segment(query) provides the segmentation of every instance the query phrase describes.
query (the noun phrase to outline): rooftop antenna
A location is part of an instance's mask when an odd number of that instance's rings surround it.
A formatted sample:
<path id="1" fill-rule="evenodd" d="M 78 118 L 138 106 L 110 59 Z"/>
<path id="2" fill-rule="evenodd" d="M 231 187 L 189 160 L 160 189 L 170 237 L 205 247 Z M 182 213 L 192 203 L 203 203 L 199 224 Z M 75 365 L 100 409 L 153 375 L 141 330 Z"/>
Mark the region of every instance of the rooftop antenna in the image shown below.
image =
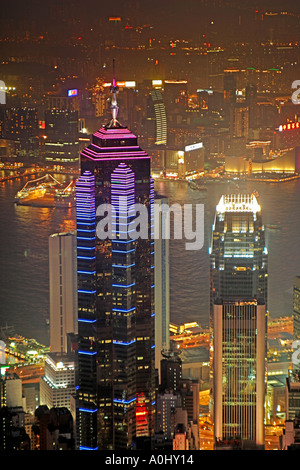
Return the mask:
<path id="1" fill-rule="evenodd" d="M 119 89 L 116 85 L 115 74 L 115 59 L 113 59 L 113 79 L 112 86 L 110 90 L 113 96 L 112 97 L 111 103 L 112 117 L 112 121 L 111 125 L 114 126 L 116 126 L 117 121 L 118 109 L 116 95 Z"/>

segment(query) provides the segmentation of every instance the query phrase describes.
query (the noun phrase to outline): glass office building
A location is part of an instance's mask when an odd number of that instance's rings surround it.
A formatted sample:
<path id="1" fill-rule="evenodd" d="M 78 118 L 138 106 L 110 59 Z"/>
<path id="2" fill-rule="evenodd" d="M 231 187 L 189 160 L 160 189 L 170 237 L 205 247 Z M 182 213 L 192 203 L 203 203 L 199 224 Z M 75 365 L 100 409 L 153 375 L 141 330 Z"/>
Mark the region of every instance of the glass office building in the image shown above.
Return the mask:
<path id="1" fill-rule="evenodd" d="M 210 287 L 211 364 L 214 405 L 215 439 L 220 444 L 227 440 L 237 439 L 244 443 L 260 446 L 264 446 L 264 403 L 266 368 L 267 296 L 267 253 L 260 206 L 254 194 L 234 194 L 222 196 L 216 208 L 210 253 L 211 270 Z"/>
<path id="2" fill-rule="evenodd" d="M 136 136 L 116 120 L 116 103 L 113 99 L 113 120 L 93 134 L 91 144 L 81 152 L 81 175 L 77 184 L 78 319 L 79 346 L 78 357 L 78 429 L 80 449 L 129 449 L 141 439 L 151 437 L 153 431 L 155 396 L 154 312 L 154 240 L 152 236 L 153 224 L 154 185 L 150 175 L 150 156 L 139 147 Z M 129 226 L 134 214 L 133 207 L 135 203 L 142 204 L 147 210 L 148 238 L 131 238 Z M 113 207 L 113 235 L 104 239 L 97 236 L 97 226 L 106 218 L 106 213 L 99 211 L 105 204 Z"/>
<path id="3" fill-rule="evenodd" d="M 265 236 L 260 207 L 254 194 L 234 194 L 222 196 L 216 208 L 216 214 L 212 232 L 212 243 L 210 251 L 211 283 L 211 302 L 218 298 L 225 299 L 250 299 L 255 298 L 263 301 L 267 306 L 267 249 L 265 245 Z"/>

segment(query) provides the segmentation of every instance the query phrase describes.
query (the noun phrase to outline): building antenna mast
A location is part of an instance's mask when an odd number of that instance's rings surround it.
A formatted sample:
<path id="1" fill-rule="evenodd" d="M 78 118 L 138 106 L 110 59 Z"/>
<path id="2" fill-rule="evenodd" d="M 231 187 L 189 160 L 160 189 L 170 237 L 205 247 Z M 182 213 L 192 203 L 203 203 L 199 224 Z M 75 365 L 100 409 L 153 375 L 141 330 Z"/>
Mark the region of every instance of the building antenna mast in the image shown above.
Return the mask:
<path id="1" fill-rule="evenodd" d="M 112 97 L 111 105 L 112 115 L 112 126 L 116 126 L 117 121 L 117 117 L 119 108 L 118 109 L 116 95 L 119 89 L 118 88 L 116 85 L 115 74 L 115 59 L 113 59 L 113 79 L 112 86 L 110 90 L 113 96 Z"/>

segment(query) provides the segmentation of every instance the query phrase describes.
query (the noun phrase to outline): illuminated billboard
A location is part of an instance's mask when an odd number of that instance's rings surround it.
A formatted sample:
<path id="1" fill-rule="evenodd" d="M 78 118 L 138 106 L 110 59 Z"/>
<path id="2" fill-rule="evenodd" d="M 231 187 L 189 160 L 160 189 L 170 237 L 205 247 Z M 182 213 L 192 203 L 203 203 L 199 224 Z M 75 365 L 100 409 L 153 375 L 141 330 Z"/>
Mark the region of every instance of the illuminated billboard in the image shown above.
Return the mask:
<path id="1" fill-rule="evenodd" d="M 68 92 L 68 97 L 70 97 L 77 96 L 78 94 L 78 90 L 76 89 L 69 89 Z"/>
<path id="2" fill-rule="evenodd" d="M 135 88 L 136 86 L 136 82 L 134 81 L 117 81 L 116 83 L 117 87 L 124 88 Z M 110 82 L 106 82 L 102 85 L 105 87 L 111 87 L 112 85 L 112 83 Z"/>
<path id="3" fill-rule="evenodd" d="M 190 152 L 188 151 L 196 150 L 202 148 L 203 148 L 203 143 L 201 142 L 198 143 L 186 146 L 184 150 L 186 151 L 184 152 Z"/>
<path id="4" fill-rule="evenodd" d="M 280 125 L 278 129 L 279 131 L 280 132 L 288 130 L 299 129 L 300 129 L 300 123 L 298 122 L 290 122 L 292 123 L 283 124 L 285 125 Z"/>

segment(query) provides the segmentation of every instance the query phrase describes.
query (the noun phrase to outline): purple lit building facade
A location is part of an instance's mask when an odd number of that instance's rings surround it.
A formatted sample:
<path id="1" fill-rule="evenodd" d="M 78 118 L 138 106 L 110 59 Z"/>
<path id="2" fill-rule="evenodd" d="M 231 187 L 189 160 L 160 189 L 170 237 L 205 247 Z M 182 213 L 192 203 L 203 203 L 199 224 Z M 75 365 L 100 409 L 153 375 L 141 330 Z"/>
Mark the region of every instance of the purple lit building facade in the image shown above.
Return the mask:
<path id="1" fill-rule="evenodd" d="M 93 134 L 91 144 L 81 152 L 81 175 L 77 184 L 78 290 L 78 326 L 79 340 L 78 363 L 78 422 L 79 448 L 101 450 L 130 449 L 141 439 L 151 437 L 153 431 L 155 399 L 154 307 L 154 240 L 151 236 L 154 198 L 153 182 L 150 176 L 150 157 L 138 145 L 136 136 L 120 124 L 113 113 L 113 120 Z M 128 226 L 134 214 L 133 203 L 145 204 L 148 214 L 148 239 L 132 239 L 129 235 Z M 115 209 L 115 236 L 104 239 L 97 237 L 96 228 L 102 217 L 97 215 L 97 208 L 103 204 L 111 204 Z"/>

